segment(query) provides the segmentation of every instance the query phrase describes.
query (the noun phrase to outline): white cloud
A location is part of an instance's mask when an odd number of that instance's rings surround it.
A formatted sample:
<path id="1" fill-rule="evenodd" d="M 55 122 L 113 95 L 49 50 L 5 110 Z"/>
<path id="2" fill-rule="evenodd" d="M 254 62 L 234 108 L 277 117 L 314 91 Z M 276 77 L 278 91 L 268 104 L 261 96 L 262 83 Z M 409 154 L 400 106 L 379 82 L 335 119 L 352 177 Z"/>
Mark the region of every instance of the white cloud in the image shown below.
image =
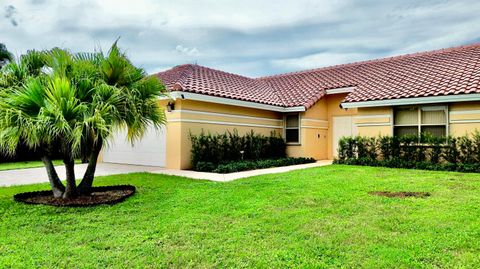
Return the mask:
<path id="1" fill-rule="evenodd" d="M 199 54 L 199 52 L 196 47 L 191 48 L 187 47 L 184 46 L 180 44 L 181 45 L 177 45 L 175 49 L 177 52 L 190 56 L 198 56 Z"/>
<path id="2" fill-rule="evenodd" d="M 308 69 L 329 66 L 359 61 L 366 60 L 372 58 L 371 55 L 358 53 L 319 53 L 297 58 L 282 59 L 272 60 L 271 63 L 273 67 L 286 70 L 295 70 Z"/>
<path id="3" fill-rule="evenodd" d="M 245 0 L 239 1 L 197 0 L 137 0 L 133 2 L 128 0 L 63 0 L 2 0 L 0 4 L 0 10 L 4 13 L 0 20 L 0 42 L 5 43 L 9 50 L 18 55 L 30 49 L 47 49 L 57 46 L 69 48 L 75 51 L 90 51 L 99 46 L 106 50 L 116 38 L 121 37 L 119 45 L 125 49 L 135 64 L 142 66 L 151 72 L 164 67 L 196 61 L 200 64 L 250 76 L 259 76 L 413 52 L 465 44 L 480 41 L 480 35 L 476 29 L 480 22 L 480 2 L 475 0 L 429 0 L 419 1 L 413 0 L 393 1 L 373 0 L 365 1 L 343 0 Z M 12 24 L 12 17 L 17 25 Z"/>
<path id="4" fill-rule="evenodd" d="M 327 19 L 329 20 L 343 16 L 334 12 L 344 6 L 346 1 L 326 1 L 304 0 L 289 1 L 263 0 L 226 1 L 210 0 L 199 1 L 183 0 L 176 0 L 174 4 L 170 3 L 170 5 L 164 3 L 164 7 L 168 6 L 173 7 L 163 9 L 169 20 L 174 27 L 213 27 L 220 26 L 248 31 L 249 30 L 278 25 L 286 25 L 311 19 Z"/>

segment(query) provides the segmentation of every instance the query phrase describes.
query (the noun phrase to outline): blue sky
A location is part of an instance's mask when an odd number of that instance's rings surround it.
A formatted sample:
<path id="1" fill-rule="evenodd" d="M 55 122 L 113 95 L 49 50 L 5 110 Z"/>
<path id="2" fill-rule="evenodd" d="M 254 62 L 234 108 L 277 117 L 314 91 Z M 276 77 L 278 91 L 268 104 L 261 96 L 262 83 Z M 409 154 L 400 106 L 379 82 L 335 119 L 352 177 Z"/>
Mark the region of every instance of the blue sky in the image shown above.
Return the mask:
<path id="1" fill-rule="evenodd" d="M 57 1 L 51 0 L 0 0 L 0 42 L 5 43 L 9 50 L 18 55 L 30 49 L 47 49 L 58 46 L 77 51 L 91 51 L 99 47 L 107 49 L 117 37 L 121 37 L 120 44 L 135 64 L 141 66 L 151 73 L 167 69 L 178 64 L 195 63 L 247 76 L 255 77 L 415 52 L 480 42 L 480 1 L 466 0 L 383 1 L 369 0 L 266 1 L 260 0 L 225 1 L 190 1 L 182 0 L 168 1 L 138 0 L 132 1 L 110 0 Z"/>

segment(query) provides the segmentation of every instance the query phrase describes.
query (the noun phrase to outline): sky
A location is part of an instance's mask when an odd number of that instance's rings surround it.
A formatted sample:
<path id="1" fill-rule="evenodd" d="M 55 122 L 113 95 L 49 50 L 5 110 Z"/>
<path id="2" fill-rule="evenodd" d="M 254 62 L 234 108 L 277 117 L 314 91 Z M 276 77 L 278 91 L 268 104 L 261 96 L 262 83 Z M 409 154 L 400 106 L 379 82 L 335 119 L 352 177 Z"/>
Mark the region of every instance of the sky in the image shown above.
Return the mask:
<path id="1" fill-rule="evenodd" d="M 252 77 L 256 77 L 359 61 L 480 42 L 480 0 L 400 0 L 396 1 L 380 0 L 243 0 L 239 1 L 221 0 L 137 0 L 133 1 L 121 0 L 0 0 L 0 43 L 4 43 L 11 52 L 18 56 L 30 49 L 49 49 L 55 47 L 67 48 L 74 52 L 84 52 L 99 49 L 106 51 L 115 40 L 120 37 L 119 46 L 124 49 L 134 64 L 151 73 L 165 70 L 179 64 L 194 63 L 225 71 Z"/>

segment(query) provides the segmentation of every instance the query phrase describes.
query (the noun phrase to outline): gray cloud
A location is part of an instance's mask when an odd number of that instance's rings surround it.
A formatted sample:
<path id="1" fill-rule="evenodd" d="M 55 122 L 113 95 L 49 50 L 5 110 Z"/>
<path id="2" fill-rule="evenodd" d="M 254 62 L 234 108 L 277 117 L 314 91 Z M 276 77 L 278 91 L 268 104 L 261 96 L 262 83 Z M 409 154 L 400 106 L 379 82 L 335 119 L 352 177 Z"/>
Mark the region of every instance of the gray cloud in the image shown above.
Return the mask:
<path id="1" fill-rule="evenodd" d="M 45 4 L 47 0 L 31 0 L 30 3 L 34 5 L 40 5 Z"/>
<path id="2" fill-rule="evenodd" d="M 14 16 L 16 12 L 16 8 L 12 5 L 8 5 L 6 6 L 5 7 L 5 18 L 7 18 L 13 26 L 17 26 L 18 24 Z"/>
<path id="3" fill-rule="evenodd" d="M 133 6 L 129 1 L 98 0 L 76 1 L 16 0 L 13 16 L 22 23 L 15 27 L 11 24 L 0 27 L 0 35 L 8 47 L 18 54 L 32 48 L 43 49 L 60 46 L 76 51 L 87 51 L 99 47 L 107 49 L 116 38 L 121 37 L 120 46 L 126 49 L 133 62 L 153 72 L 168 68 L 178 64 L 198 62 L 203 65 L 249 76 L 260 76 L 343 63 L 466 44 L 480 41 L 476 25 L 480 25 L 480 2 L 471 0 L 460 0 L 456 1 L 436 0 L 416 1 L 412 0 L 396 1 L 364 0 L 323 1 L 301 0 L 296 1 L 250 0 L 225 3 L 213 0 L 197 1 L 180 0 L 173 1 L 137 0 Z"/>

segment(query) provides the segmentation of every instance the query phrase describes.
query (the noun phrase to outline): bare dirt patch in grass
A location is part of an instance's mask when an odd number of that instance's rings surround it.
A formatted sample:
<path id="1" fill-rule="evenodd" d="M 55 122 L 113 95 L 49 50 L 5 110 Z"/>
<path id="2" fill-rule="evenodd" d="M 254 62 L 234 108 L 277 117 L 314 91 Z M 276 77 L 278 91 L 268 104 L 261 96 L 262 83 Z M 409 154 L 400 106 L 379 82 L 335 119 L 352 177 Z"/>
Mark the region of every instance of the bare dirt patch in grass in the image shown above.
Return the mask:
<path id="1" fill-rule="evenodd" d="M 373 195 L 389 197 L 390 198 L 407 198 L 411 197 L 418 198 L 426 198 L 430 196 L 430 193 L 426 192 L 407 192 L 403 191 L 399 192 L 381 191 L 372 191 L 374 192 L 369 192 L 369 194 Z"/>
<path id="2" fill-rule="evenodd" d="M 94 187 L 91 195 L 85 196 L 80 196 L 76 198 L 70 199 L 55 198 L 51 191 L 42 191 L 21 193 L 14 196 L 14 201 L 30 204 L 41 204 L 54 206 L 77 207 L 93 206 L 103 204 L 115 204 L 123 201 L 135 193 L 135 187 L 130 185 L 118 185 L 116 186 L 110 186 Z"/>

